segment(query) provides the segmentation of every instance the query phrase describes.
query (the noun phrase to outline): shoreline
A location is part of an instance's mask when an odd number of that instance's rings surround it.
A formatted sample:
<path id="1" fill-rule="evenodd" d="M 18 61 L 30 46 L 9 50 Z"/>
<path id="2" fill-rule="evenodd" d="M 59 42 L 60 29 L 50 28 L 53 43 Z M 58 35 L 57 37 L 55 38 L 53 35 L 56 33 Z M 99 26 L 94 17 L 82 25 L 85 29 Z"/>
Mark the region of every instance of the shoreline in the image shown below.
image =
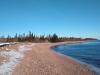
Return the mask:
<path id="1" fill-rule="evenodd" d="M 89 69 L 85 67 L 73 60 L 67 57 L 65 57 L 58 55 L 58 54 L 51 51 L 51 47 L 57 45 L 68 43 L 76 43 L 74 42 L 65 42 L 61 43 L 35 43 L 37 44 L 33 47 L 31 48 L 33 49 L 27 52 L 26 53 L 24 59 L 21 59 L 23 60 L 19 63 L 17 65 L 14 70 L 12 74 L 15 75 L 34 75 L 32 74 L 37 75 L 95 75 L 95 73 L 94 72 L 89 70 Z M 21 74 L 18 74 L 19 73 Z"/>
<path id="2" fill-rule="evenodd" d="M 50 48 L 53 46 L 65 44 L 69 44 L 78 43 L 85 42 L 83 41 L 68 41 L 68 42 L 52 43 L 29 43 L 29 42 L 27 43 L 19 43 L 13 47 L 14 46 L 10 46 L 11 51 L 12 49 L 12 48 L 17 50 L 23 53 L 23 51 L 25 51 L 23 56 L 25 57 L 21 58 L 20 57 L 20 61 L 16 63 L 16 64 L 13 69 L 11 67 L 12 71 L 9 73 L 11 73 L 10 75 L 34 75 L 32 74 L 37 75 L 95 75 L 95 73 L 87 68 L 88 67 L 85 67 L 74 60 L 73 60 L 70 58 L 63 56 L 60 55 L 55 52 L 52 52 L 54 51 Z M 9 75 L 10 74 L 3 74 L 5 75 Z M 8 46 L 7 48 L 9 49 Z M 24 44 L 24 46 L 22 45 Z M 33 44 L 35 45 L 32 45 Z M 17 49 L 18 48 L 20 49 Z"/>
<path id="3" fill-rule="evenodd" d="M 84 67 L 89 70 L 95 73 L 95 75 L 100 75 L 100 69 L 94 66 L 81 61 L 77 59 L 73 58 L 70 56 L 65 55 L 60 53 L 53 50 L 52 51 L 52 52 L 58 55 L 63 57 L 68 58 L 79 64 L 83 67 Z"/>
<path id="4" fill-rule="evenodd" d="M 78 44 L 86 42 L 92 42 L 90 41 L 82 41 L 80 42 L 81 41 L 75 43 L 74 41 L 74 43 L 70 43 L 58 44 L 50 47 L 52 52 L 55 52 L 53 53 L 60 55 L 58 56 L 62 56 L 70 59 L 80 64 L 84 67 L 85 67 L 91 71 L 95 72 L 97 74 L 95 75 L 100 75 L 100 69 L 97 67 L 96 67 L 93 65 L 83 62 L 77 59 L 67 55 L 65 55 L 59 52 L 57 52 L 52 48 L 54 47 L 62 45 L 68 44 L 72 45 L 70 44 Z"/>

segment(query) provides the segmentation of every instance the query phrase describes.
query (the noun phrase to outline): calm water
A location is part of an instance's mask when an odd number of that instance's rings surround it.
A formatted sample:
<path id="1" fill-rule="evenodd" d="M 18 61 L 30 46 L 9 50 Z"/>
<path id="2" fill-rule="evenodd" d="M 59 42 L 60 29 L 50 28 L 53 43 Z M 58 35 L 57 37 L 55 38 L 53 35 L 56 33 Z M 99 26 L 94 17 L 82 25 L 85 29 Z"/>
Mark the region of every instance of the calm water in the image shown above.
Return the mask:
<path id="1" fill-rule="evenodd" d="M 73 44 L 69 44 L 61 45 L 53 47 L 53 48 L 55 51 L 63 54 L 71 57 L 79 60 L 82 62 L 84 62 L 93 66 L 99 69 L 100 71 L 100 41 L 90 41 L 92 42 L 88 42 Z"/>

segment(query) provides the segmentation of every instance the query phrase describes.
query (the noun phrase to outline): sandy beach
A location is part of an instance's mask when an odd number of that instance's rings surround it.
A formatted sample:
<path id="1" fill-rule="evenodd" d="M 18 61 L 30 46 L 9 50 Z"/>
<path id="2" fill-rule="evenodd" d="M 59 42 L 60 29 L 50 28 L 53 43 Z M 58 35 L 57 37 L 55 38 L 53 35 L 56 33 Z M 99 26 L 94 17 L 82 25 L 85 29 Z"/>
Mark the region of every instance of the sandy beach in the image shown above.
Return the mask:
<path id="1" fill-rule="evenodd" d="M 87 68 L 83 65 L 81 65 L 73 60 L 69 58 L 62 56 L 61 56 L 56 53 L 50 50 L 52 49 L 50 47 L 57 45 L 58 45 L 62 44 L 67 43 L 65 42 L 61 43 L 35 43 L 35 45 L 31 45 L 34 43 L 24 43 L 25 47 L 26 48 L 31 49 L 25 52 L 24 53 L 24 57 L 22 58 L 21 59 L 19 62 L 18 61 L 10 74 L 13 75 L 95 75 L 95 73 Z M 23 45 L 20 43 L 12 47 L 18 49 L 18 46 Z M 77 42 L 66 42 L 68 43 L 75 43 Z M 12 48 L 11 46 L 10 48 Z"/>

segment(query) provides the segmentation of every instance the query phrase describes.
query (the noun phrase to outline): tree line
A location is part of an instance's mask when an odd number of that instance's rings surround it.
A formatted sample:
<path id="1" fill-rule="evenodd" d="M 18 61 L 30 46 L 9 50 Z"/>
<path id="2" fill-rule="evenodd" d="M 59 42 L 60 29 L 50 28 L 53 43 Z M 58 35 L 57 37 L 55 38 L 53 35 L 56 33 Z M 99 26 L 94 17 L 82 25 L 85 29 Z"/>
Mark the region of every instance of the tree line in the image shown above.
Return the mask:
<path id="1" fill-rule="evenodd" d="M 25 34 L 15 34 L 15 36 L 13 36 L 13 37 L 9 35 L 6 37 L 2 36 L 1 38 L 0 36 L 0 42 L 58 42 L 71 41 L 78 41 L 91 40 L 95 40 L 97 39 L 89 38 L 83 38 L 85 39 L 81 38 L 69 37 L 70 38 L 66 37 L 60 37 L 56 34 L 49 35 L 51 34 L 44 36 L 46 35 L 42 35 L 38 36 L 34 34 L 31 32 L 30 32 L 27 34 L 23 33 Z"/>

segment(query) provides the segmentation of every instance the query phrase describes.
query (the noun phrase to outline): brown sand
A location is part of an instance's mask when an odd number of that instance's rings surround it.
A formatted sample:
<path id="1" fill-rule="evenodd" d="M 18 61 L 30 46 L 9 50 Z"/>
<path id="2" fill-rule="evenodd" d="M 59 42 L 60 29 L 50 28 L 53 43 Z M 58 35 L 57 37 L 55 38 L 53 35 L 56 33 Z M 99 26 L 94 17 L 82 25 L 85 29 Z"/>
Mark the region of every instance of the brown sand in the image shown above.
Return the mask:
<path id="1" fill-rule="evenodd" d="M 52 52 L 50 49 L 50 47 L 55 45 L 64 44 L 62 43 L 52 43 L 54 44 L 50 43 L 38 43 L 30 49 L 32 49 L 32 50 L 25 53 L 25 56 L 20 63 L 19 62 L 13 71 L 12 75 L 94 75 L 94 72 L 91 71 L 85 67 L 70 59 L 66 57 L 57 55 L 57 54 Z M 73 42 L 68 42 L 71 43 Z"/>
<path id="2" fill-rule="evenodd" d="M 0 65 L 4 64 L 4 63 L 8 62 L 9 58 L 1 56 L 0 57 Z"/>

